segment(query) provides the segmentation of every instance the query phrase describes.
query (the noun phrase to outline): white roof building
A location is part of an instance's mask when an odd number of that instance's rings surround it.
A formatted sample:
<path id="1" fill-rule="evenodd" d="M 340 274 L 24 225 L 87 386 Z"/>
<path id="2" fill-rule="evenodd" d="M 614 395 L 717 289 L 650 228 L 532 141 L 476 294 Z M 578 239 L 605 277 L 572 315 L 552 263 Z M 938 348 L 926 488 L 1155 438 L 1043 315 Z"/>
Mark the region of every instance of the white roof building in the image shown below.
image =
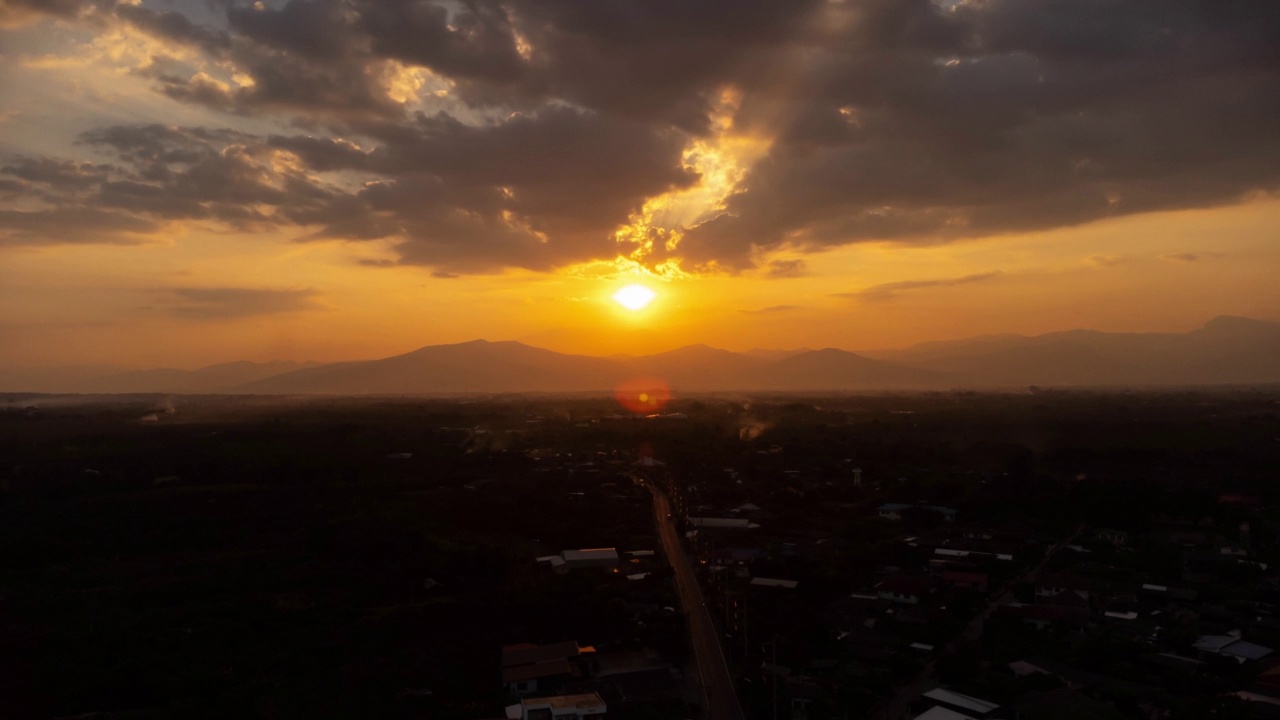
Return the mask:
<path id="1" fill-rule="evenodd" d="M 972 712 L 980 716 L 985 715 L 999 708 L 998 704 L 940 688 L 936 688 L 923 694 L 924 697 L 949 706 Z"/>
<path id="2" fill-rule="evenodd" d="M 576 720 L 601 717 L 607 712 L 607 706 L 601 697 L 595 692 L 581 694 L 536 698 L 529 698 L 522 700 L 519 706 L 519 714 L 512 718 L 512 711 L 515 706 L 508 707 L 507 716 L 512 720 Z"/>
<path id="3" fill-rule="evenodd" d="M 970 716 L 939 706 L 934 706 L 922 714 L 917 716 L 914 720 L 976 720 Z"/>
<path id="4" fill-rule="evenodd" d="M 756 577 L 751 580 L 750 584 L 754 586 L 777 587 L 792 589 L 798 585 L 798 581 L 760 577 Z"/>
<path id="5" fill-rule="evenodd" d="M 743 518 L 718 518 L 688 517 L 688 523 L 692 526 L 697 527 L 750 529 L 759 527 L 759 525 L 751 522 L 747 519 Z"/>

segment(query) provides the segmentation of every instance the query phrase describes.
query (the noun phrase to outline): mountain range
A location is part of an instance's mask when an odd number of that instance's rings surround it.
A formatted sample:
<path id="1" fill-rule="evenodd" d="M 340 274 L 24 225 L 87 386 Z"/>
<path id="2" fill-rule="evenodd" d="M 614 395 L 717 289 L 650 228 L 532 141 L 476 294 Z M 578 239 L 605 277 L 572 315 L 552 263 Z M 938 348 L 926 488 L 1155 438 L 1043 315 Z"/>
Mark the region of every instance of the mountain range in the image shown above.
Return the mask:
<path id="1" fill-rule="evenodd" d="M 430 346 L 384 359 L 324 364 L 275 361 L 270 363 L 232 362 L 193 370 L 159 369 L 126 371 L 102 367 L 0 371 L 0 390 L 16 392 L 297 394 L 415 394 L 608 391 L 624 381 L 640 378 L 662 381 L 676 391 L 699 392 L 745 390 L 776 391 L 869 390 L 1071 386 L 1249 384 L 1280 383 L 1280 323 L 1224 316 L 1188 333 L 1114 333 L 1078 329 L 1036 336 L 1002 335 L 921 344 L 905 349 L 854 353 L 837 349 L 727 351 L 697 344 L 654 355 L 597 357 L 559 353 L 515 342 L 476 341 Z"/>

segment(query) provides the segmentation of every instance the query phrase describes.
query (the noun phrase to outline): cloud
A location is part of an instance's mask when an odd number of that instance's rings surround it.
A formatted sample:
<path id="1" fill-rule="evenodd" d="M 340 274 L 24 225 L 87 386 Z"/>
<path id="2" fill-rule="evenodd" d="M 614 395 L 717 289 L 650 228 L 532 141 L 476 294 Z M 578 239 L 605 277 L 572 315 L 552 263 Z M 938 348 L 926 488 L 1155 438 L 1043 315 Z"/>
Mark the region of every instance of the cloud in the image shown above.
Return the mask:
<path id="1" fill-rule="evenodd" d="M 283 290 L 227 287 L 208 288 L 173 288 L 160 291 L 163 301 L 157 306 L 167 313 L 178 317 L 205 320 L 219 320 L 318 310 L 324 308 L 317 300 L 321 293 L 312 289 L 295 289 Z"/>
<path id="2" fill-rule="evenodd" d="M 383 141 L 368 150 L 349 140 L 303 136 L 260 136 L 228 129 L 148 125 L 102 127 L 83 133 L 79 143 L 114 156 L 111 164 L 74 163 L 54 158 L 25 158 L 0 169 L 24 183 L 3 188 L 61 207 L 116 214 L 141 226 L 170 220 L 219 224 L 236 230 L 293 229 L 302 239 L 393 240 L 399 264 L 432 266 L 447 272 L 492 272 L 508 266 L 542 270 L 592 259 L 610 259 L 616 251 L 610 232 L 651 195 L 689 185 L 698 177 L 681 164 L 682 136 L 671 130 L 655 130 L 635 121 L 562 107 L 549 107 L 480 126 L 466 125 L 448 116 L 420 117 L 410 126 L 380 122 L 363 124 L 366 133 Z M 48 243 L 66 242 L 53 216 L 41 237 Z M 376 177 L 358 186 L 337 176 L 354 171 Z"/>
<path id="3" fill-rule="evenodd" d="M 803 277 L 807 272 L 807 266 L 803 260 L 795 259 L 791 260 L 772 260 L 765 268 L 765 276 L 772 279 Z"/>
<path id="4" fill-rule="evenodd" d="M 836 294 L 836 297 L 849 298 L 872 302 L 879 302 L 893 299 L 900 293 L 926 289 L 944 288 L 989 282 L 1002 276 L 1003 271 L 991 271 L 950 278 L 891 282 L 876 285 L 854 292 Z"/>
<path id="5" fill-rule="evenodd" d="M 25 211 L 0 210 L 0 245 L 36 245 L 49 243 L 64 244 L 137 244 L 146 242 L 147 236 L 155 234 L 163 227 L 161 223 L 125 213 L 88 207 L 65 208 Z"/>
<path id="6" fill-rule="evenodd" d="M 1102 267 L 1113 266 L 1125 263 L 1128 259 L 1121 256 L 1097 254 L 1087 258 L 1087 262 L 1095 266 Z"/>
<path id="7" fill-rule="evenodd" d="M 509 266 L 541 270 L 615 258 L 613 234 L 656 198 L 703 182 L 690 158 L 732 152 L 745 141 L 761 149 L 732 174 L 708 178 L 729 184 L 705 212 L 652 229 L 672 242 L 648 259 L 738 272 L 781 250 L 791 255 L 868 241 L 926 244 L 1068 226 L 1135 213 L 1230 204 L 1254 192 L 1280 190 L 1280 135 L 1274 132 L 1275 88 L 1280 81 L 1280 3 L 1264 0 L 1101 3 L 1096 0 L 893 1 L 655 0 L 646 3 L 566 0 L 293 0 L 283 3 L 210 2 L 199 11 L 96 0 L 19 0 L 8 3 L 0 24 L 46 15 L 102 36 L 128 32 L 151 39 L 135 70 L 158 91 L 210 119 L 208 128 L 178 127 L 158 116 L 153 124 L 95 129 L 82 138 L 105 162 L 51 158 L 5 159 L 4 210 L 26 228 L 4 242 L 116 241 L 124 231 L 94 232 L 73 220 L 95 213 L 140 233 L 177 221 L 292 232 L 302 239 L 390 240 L 401 262 L 451 273 L 492 272 Z M 803 274 L 801 259 L 760 267 L 767 278 Z M 294 129 L 266 136 L 213 127 L 225 124 Z M 72 213 L 60 228 L 54 210 Z"/>
<path id="8" fill-rule="evenodd" d="M 1217 252 L 1201 252 L 1199 253 L 1185 252 L 1160 255 L 1161 259 L 1173 262 L 1182 263 L 1194 263 L 1204 260 L 1225 258 L 1225 253 Z"/>
<path id="9" fill-rule="evenodd" d="M 772 314 L 786 312 L 799 309 L 796 305 L 775 305 L 757 309 L 744 309 L 737 311 L 746 314 Z"/>

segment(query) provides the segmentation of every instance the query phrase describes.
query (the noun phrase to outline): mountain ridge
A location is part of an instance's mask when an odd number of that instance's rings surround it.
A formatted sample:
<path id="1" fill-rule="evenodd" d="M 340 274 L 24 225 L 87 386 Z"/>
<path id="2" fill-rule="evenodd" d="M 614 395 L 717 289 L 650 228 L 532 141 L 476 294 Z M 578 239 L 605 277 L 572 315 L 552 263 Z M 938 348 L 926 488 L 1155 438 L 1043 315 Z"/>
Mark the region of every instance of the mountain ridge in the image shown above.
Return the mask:
<path id="1" fill-rule="evenodd" d="M 657 379 L 678 392 L 910 390 L 1044 386 L 1173 385 L 1280 383 L 1280 323 L 1223 314 L 1186 333 L 1123 333 L 1076 329 L 1033 335 L 999 334 L 948 341 L 931 341 L 896 350 L 856 352 L 830 347 L 820 349 L 727 351 L 698 342 L 655 354 L 595 356 L 561 353 L 512 340 L 477 340 L 426 346 L 384 358 L 326 363 L 283 361 L 221 363 L 191 370 L 164 368 L 125 371 L 111 366 L 76 367 L 65 382 L 58 382 L 56 369 L 0 370 L 0 392 L 290 394 L 371 395 L 530 392 L 606 392 L 633 378 Z"/>

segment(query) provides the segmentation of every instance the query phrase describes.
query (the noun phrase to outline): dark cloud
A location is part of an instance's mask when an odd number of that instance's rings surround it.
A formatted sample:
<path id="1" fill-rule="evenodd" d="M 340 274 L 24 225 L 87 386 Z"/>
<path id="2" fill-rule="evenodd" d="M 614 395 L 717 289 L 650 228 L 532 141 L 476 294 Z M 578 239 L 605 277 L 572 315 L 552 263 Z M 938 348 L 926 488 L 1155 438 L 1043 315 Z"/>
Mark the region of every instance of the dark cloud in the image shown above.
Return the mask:
<path id="1" fill-rule="evenodd" d="M 6 243 L 138 242 L 132 235 L 154 233 L 171 220 L 205 220 L 244 230 L 293 224 L 285 214 L 297 214 L 333 203 L 341 196 L 289 162 L 278 151 L 247 135 L 231 131 L 150 126 L 102 128 L 82 135 L 82 144 L 112 152 L 118 163 L 98 164 L 39 157 L 21 157 L 0 171 L 24 182 L 15 192 L 21 197 L 46 204 L 46 208 L 5 211 Z"/>
<path id="2" fill-rule="evenodd" d="M 152 36 L 178 44 L 195 46 L 213 54 L 221 54 L 230 48 L 231 43 L 230 34 L 224 31 L 215 30 L 193 22 L 180 12 L 172 11 L 156 11 L 140 5 L 121 4 L 115 8 L 115 15 Z"/>
<path id="3" fill-rule="evenodd" d="M 195 14 L 96 0 L 21 0 L 6 7 L 107 26 L 121 22 L 169 44 L 195 50 L 204 64 L 154 63 L 144 71 L 168 97 L 227 113 L 268 115 L 310 132 L 252 137 L 227 131 L 147 126 L 102 129 L 84 135 L 86 145 L 114 154 L 108 165 L 39 158 L 5 160 L 1 192 L 58 207 L 105 213 L 114 225 L 190 219 L 243 228 L 295 228 L 299 237 L 391 241 L 402 263 L 435 266 L 446 272 L 486 272 L 509 266 L 544 269 L 615 254 L 612 232 L 654 195 L 697 182 L 681 157 L 692 141 L 711 139 L 714 109 L 733 112 L 733 127 L 769 138 L 772 144 L 717 215 L 685 230 L 677 248 L 653 253 L 653 261 L 677 257 L 688 268 L 747 269 L 775 250 L 814 251 L 867 240 L 923 244 L 1067 226 L 1134 213 L 1232 203 L 1257 191 L 1280 190 L 1280 4 L 1272 0 L 973 0 L 961 4 L 928 0 L 775 1 L 771 0 L 468 0 L 291 0 L 270 7 L 218 0 L 198 23 Z M 419 112 L 399 100 L 403 67 L 418 68 L 450 92 L 446 113 Z M 29 238 L 62 233 L 51 218 L 15 210 Z M 767 277 L 795 277 L 804 267 L 789 260 L 760 268 Z M 725 88 L 735 88 L 735 102 L 722 102 Z"/>
<path id="4" fill-rule="evenodd" d="M 766 276 L 775 279 L 803 277 L 807 272 L 807 268 L 806 263 L 802 260 L 794 259 L 792 260 L 773 260 L 766 266 L 765 271 Z"/>
<path id="5" fill-rule="evenodd" d="M 210 320 L 236 319 L 255 316 L 312 311 L 324 308 L 318 301 L 319 292 L 312 289 L 291 289 L 285 290 L 225 287 L 209 288 L 175 288 L 159 291 L 162 298 L 157 307 L 170 314 L 186 318 Z"/>
<path id="6" fill-rule="evenodd" d="M 11 164 L 0 167 L 0 173 L 10 175 L 24 181 L 45 186 L 57 191 L 75 191 L 89 188 L 105 179 L 114 168 L 109 165 L 71 161 L 45 157 L 33 157 L 28 156 L 16 158 Z"/>
<path id="7" fill-rule="evenodd" d="M 435 266 L 451 272 L 488 272 L 514 266 L 543 270 L 581 260 L 611 257 L 616 248 L 609 233 L 649 196 L 688 185 L 698 177 L 680 164 L 684 137 L 668 129 L 656 130 L 633 120 L 561 107 L 551 107 L 482 126 L 463 124 L 448 116 L 419 116 L 412 125 L 380 122 L 363 126 L 373 148 L 366 151 L 351 141 L 307 136 L 257 136 L 229 130 L 152 125 L 107 127 L 84 133 L 81 144 L 113 155 L 115 164 L 71 163 L 48 158 L 24 158 L 1 171 L 31 184 L 40 180 L 46 201 L 62 206 L 81 206 L 127 214 L 142 221 L 189 220 L 212 222 L 243 230 L 294 228 L 303 239 L 392 240 L 400 255 L 399 263 Z M 358 186 L 325 181 L 320 173 L 357 171 L 381 177 Z M 59 242 L 58 233 L 48 233 L 45 241 Z"/>
<path id="8" fill-rule="evenodd" d="M 755 167 L 722 216 L 690 230 L 680 251 L 692 259 L 742 267 L 760 250 L 786 246 L 816 248 L 866 240 L 925 242 L 1071 225 L 1129 213 L 1234 202 L 1254 190 L 1280 187 L 1280 136 L 1268 128 L 1280 104 L 1279 6 L 1273 3 L 1147 2 L 1118 3 L 1071 0 L 1053 3 L 990 0 L 946 10 L 931 2 L 864 3 L 851 33 L 863 37 L 820 69 L 818 91 L 789 98 L 796 106 L 767 159 Z"/>
<path id="9" fill-rule="evenodd" d="M 64 207 L 55 209 L 26 211 L 0 210 L 0 245 L 25 245 L 50 243 L 71 244 L 105 243 L 110 244 L 137 244 L 145 241 L 146 237 L 160 230 L 162 225 L 156 221 L 120 212 L 89 207 Z"/>
<path id="10" fill-rule="evenodd" d="M 991 271 L 951 278 L 892 282 L 875 285 L 856 292 L 836 294 L 836 297 L 849 298 L 875 302 L 890 300 L 903 292 L 925 289 L 942 288 L 989 282 L 1002 276 L 1003 271 Z"/>
<path id="11" fill-rule="evenodd" d="M 1173 262 L 1184 263 L 1194 263 L 1211 259 L 1219 259 L 1226 256 L 1224 253 L 1216 252 L 1203 252 L 1199 253 L 1187 252 L 1181 252 L 1161 255 L 1161 259 Z"/>
<path id="12" fill-rule="evenodd" d="M 90 4 L 84 0 L 6 0 L 0 7 L 0 27 L 20 24 L 46 16 L 51 16 L 61 18 L 72 18 L 79 14 L 84 6 Z"/>
<path id="13" fill-rule="evenodd" d="M 369 36 L 373 53 L 409 64 L 426 67 L 445 76 L 465 81 L 491 82 L 501 85 L 513 85 L 531 72 L 518 50 L 518 41 L 507 9 L 497 4 L 469 3 L 452 11 L 441 3 L 420 1 L 390 2 L 363 0 L 355 5 L 359 10 L 358 25 Z"/>

